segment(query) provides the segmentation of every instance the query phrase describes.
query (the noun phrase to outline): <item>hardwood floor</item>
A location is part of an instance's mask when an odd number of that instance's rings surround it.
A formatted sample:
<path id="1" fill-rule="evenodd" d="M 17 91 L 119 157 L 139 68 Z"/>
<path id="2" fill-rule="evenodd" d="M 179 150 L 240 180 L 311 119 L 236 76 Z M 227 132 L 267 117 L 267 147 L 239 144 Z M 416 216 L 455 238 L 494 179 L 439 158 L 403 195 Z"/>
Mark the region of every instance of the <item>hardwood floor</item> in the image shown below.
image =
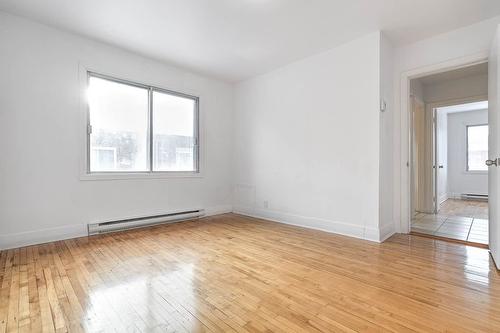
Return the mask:
<path id="1" fill-rule="evenodd" d="M 487 250 L 413 236 L 397 235 L 380 244 L 234 215 L 228 214 L 199 220 L 86 238 L 75 239 L 4 251 L 0 255 L 0 332 L 33 331 L 198 332 L 202 331 L 277 332 L 444 332 L 500 332 L 500 273 L 496 271 Z"/>

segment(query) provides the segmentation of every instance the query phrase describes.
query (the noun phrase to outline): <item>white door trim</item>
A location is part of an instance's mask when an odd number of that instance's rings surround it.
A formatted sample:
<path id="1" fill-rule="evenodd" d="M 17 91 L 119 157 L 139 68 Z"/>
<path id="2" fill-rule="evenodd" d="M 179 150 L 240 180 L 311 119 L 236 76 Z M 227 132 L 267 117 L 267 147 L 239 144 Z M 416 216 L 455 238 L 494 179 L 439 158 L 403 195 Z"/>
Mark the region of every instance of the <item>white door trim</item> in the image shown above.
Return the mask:
<path id="1" fill-rule="evenodd" d="M 485 51 L 473 55 L 457 58 L 431 65 L 403 72 L 401 75 L 400 92 L 401 100 L 401 135 L 400 168 L 401 172 L 400 193 L 401 194 L 400 209 L 401 218 L 400 223 L 400 231 L 403 233 L 409 233 L 411 220 L 410 203 L 411 198 L 410 187 L 410 182 L 411 166 L 409 162 L 410 156 L 411 141 L 410 134 L 410 129 L 412 125 L 410 122 L 410 80 L 421 77 L 461 68 L 481 63 L 488 62 L 489 51 Z"/>

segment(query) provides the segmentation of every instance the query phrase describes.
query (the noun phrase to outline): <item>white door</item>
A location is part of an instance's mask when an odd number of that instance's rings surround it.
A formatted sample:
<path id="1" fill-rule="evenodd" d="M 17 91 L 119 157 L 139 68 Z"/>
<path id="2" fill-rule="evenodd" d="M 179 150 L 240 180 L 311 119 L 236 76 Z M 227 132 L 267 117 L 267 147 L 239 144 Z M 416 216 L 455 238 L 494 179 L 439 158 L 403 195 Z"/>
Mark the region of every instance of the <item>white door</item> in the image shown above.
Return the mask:
<path id="1" fill-rule="evenodd" d="M 429 150 L 431 155 L 432 161 L 431 166 L 431 183 L 430 190 L 427 195 L 432 195 L 432 201 L 431 205 L 433 214 L 437 214 L 438 208 L 437 202 L 438 184 L 438 158 L 437 151 L 438 153 L 437 132 L 437 123 L 436 110 L 432 108 L 431 113 L 432 117 L 431 122 L 431 138 Z M 425 111 L 429 112 L 428 107 Z"/>
<path id="2" fill-rule="evenodd" d="M 436 121 L 436 156 L 437 178 L 436 185 L 437 183 L 436 211 L 438 211 L 441 203 L 447 199 L 447 167 L 448 163 L 447 158 L 447 113 L 442 111 L 440 113 L 437 108 L 435 111 L 436 113 L 435 117 Z"/>
<path id="3" fill-rule="evenodd" d="M 498 81 L 500 76 L 499 69 L 499 45 L 500 29 L 497 28 L 490 52 L 489 61 L 489 86 L 488 90 L 489 106 L 488 116 L 489 120 L 489 160 L 497 161 L 500 156 L 499 150 L 500 146 L 500 137 L 499 133 L 500 128 L 499 119 L 500 103 L 499 105 L 500 95 Z M 500 269 L 500 237 L 499 218 L 500 196 L 499 189 L 500 187 L 499 166 L 491 165 L 488 169 L 489 220 L 489 243 L 490 251 L 498 269 Z"/>

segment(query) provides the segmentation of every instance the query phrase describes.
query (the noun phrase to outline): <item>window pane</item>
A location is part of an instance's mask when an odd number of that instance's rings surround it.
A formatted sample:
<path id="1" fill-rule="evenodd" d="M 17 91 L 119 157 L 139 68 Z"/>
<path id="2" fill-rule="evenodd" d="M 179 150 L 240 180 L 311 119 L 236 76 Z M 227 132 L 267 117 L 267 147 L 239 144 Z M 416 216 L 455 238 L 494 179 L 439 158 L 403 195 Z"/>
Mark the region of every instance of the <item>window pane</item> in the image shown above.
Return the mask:
<path id="1" fill-rule="evenodd" d="M 194 123 L 196 108 L 196 102 L 194 99 L 186 98 L 168 94 L 162 92 L 154 91 L 153 94 L 153 171 L 197 171 L 195 143 L 195 130 Z"/>
<path id="2" fill-rule="evenodd" d="M 89 100 L 90 122 L 92 126 L 92 133 L 90 137 L 90 171 L 95 172 L 118 171 L 116 172 L 148 171 L 148 89 L 123 84 L 91 76 L 89 80 Z"/>
<path id="3" fill-rule="evenodd" d="M 488 125 L 483 125 L 479 126 L 467 126 L 468 160 L 468 170 L 475 171 L 488 170 L 488 168 L 485 164 L 485 162 L 488 158 Z"/>

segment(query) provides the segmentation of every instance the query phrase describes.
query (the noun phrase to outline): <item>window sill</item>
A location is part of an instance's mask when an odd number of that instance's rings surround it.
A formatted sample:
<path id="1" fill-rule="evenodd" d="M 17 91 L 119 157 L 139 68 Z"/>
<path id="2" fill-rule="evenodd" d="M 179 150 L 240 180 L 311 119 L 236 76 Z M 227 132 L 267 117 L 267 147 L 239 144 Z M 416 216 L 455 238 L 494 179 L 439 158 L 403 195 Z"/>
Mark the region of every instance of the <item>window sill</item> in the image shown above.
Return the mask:
<path id="1" fill-rule="evenodd" d="M 147 172 L 135 172 L 133 173 L 85 173 L 80 176 L 80 180 L 84 181 L 105 180 L 129 180 L 140 179 L 144 180 L 163 179 L 188 178 L 203 178 L 203 175 L 199 172 L 157 172 L 153 173 Z"/>

